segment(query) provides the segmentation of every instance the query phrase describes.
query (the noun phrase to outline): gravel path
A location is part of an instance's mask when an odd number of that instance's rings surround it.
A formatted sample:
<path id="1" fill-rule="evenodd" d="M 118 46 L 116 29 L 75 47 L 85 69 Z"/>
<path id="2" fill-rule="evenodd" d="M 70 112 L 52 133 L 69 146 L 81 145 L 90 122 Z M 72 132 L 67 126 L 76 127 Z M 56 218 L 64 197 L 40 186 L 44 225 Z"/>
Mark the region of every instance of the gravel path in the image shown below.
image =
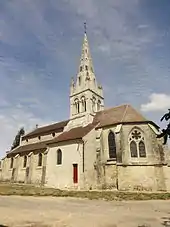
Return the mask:
<path id="1" fill-rule="evenodd" d="M 50 226 L 55 227 L 146 227 L 170 227 L 170 201 L 126 201 L 122 202 L 118 201 L 107 202 L 103 201 L 79 199 L 75 198 L 38 197 L 1 196 L 0 199 L 0 226 L 15 227 L 46 227 Z"/>

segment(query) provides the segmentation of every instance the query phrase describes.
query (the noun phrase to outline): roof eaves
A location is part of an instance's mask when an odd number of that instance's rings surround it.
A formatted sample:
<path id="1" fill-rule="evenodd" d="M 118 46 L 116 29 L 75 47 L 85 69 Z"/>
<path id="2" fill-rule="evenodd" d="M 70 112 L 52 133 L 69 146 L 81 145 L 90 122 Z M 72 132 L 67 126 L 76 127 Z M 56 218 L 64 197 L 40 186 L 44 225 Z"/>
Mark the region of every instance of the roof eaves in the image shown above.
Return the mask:
<path id="1" fill-rule="evenodd" d="M 78 140 L 83 140 L 83 137 L 75 137 L 77 138 L 73 138 L 61 140 L 57 140 L 53 139 L 55 140 L 48 143 L 46 144 L 48 145 L 55 144 L 63 142 L 68 142 Z"/>
<path id="2" fill-rule="evenodd" d="M 139 124 L 146 123 L 144 124 L 150 123 L 154 124 L 156 127 L 160 127 L 158 126 L 153 122 L 148 120 L 144 121 L 135 121 L 123 122 L 119 121 L 121 122 L 112 123 L 114 124 L 111 123 L 97 126 L 96 129 L 102 128 L 110 126 L 115 126 L 119 124 L 124 124 L 122 125 L 129 124 L 133 124 L 138 123 Z"/>

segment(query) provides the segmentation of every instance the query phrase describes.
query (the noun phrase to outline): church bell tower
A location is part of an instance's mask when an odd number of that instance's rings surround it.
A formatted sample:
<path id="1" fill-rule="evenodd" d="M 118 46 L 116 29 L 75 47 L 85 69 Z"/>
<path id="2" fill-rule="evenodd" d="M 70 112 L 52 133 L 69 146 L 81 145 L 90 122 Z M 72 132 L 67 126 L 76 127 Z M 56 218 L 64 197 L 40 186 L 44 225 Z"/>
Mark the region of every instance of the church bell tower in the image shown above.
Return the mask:
<path id="1" fill-rule="evenodd" d="M 85 26 L 84 37 L 83 41 L 81 57 L 76 80 L 75 81 L 72 77 L 70 88 L 70 123 L 73 127 L 77 127 L 81 125 L 85 126 L 93 121 L 93 118 L 96 112 L 100 111 L 104 109 L 104 103 L 103 90 L 101 85 L 98 85 L 95 75 L 91 56 L 90 51 L 87 35 L 86 28 L 86 23 Z"/>

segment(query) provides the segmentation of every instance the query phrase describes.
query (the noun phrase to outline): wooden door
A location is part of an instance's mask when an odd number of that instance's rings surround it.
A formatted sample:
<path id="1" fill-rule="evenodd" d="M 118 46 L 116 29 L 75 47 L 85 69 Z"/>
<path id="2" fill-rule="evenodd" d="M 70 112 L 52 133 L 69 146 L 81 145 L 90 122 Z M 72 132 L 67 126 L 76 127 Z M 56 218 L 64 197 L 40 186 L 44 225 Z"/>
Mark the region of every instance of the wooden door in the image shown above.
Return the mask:
<path id="1" fill-rule="evenodd" d="M 73 164 L 73 181 L 75 184 L 78 183 L 78 164 Z"/>

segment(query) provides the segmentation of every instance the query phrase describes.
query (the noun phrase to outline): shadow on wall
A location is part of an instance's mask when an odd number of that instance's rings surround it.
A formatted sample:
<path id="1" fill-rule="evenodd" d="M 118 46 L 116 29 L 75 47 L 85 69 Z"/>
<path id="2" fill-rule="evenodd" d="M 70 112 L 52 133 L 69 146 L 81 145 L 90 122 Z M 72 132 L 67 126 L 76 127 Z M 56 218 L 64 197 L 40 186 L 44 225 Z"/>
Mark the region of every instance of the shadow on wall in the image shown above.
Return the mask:
<path id="1" fill-rule="evenodd" d="M 0 224 L 0 227 L 10 227 L 5 225 L 4 225 Z"/>

